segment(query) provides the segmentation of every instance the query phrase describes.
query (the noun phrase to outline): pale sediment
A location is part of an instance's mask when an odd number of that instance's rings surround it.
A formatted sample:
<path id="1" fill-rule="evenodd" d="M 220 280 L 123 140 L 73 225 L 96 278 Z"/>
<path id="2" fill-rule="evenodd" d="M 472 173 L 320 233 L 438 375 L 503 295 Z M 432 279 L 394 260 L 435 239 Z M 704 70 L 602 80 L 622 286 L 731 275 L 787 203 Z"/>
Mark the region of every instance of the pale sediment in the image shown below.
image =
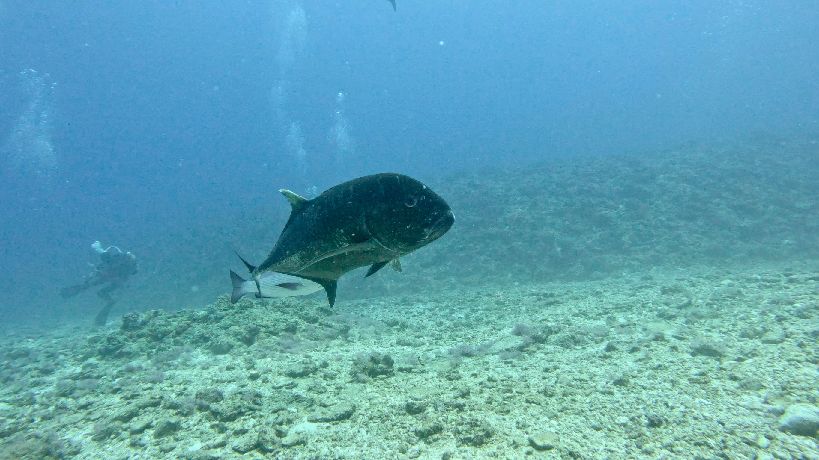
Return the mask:
<path id="1" fill-rule="evenodd" d="M 9 332 L 4 336 L 0 396 L 0 458 L 124 458 L 141 455 L 153 458 L 519 458 L 525 456 L 552 458 L 817 458 L 815 422 L 819 389 L 816 368 L 819 334 L 819 274 L 814 267 L 799 265 L 788 269 L 688 270 L 644 273 L 588 282 L 531 284 L 341 303 L 331 311 L 320 297 L 266 304 L 243 301 L 232 307 L 224 298 L 202 311 L 132 313 L 106 331 L 62 330 L 37 336 Z"/>

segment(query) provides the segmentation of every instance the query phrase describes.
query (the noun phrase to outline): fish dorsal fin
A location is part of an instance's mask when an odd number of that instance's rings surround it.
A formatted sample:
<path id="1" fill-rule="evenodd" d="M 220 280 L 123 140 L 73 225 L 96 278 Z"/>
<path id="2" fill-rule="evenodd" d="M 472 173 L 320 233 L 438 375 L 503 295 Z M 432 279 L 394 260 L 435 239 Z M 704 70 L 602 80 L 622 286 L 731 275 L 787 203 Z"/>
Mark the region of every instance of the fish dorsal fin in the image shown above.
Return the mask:
<path id="1" fill-rule="evenodd" d="M 309 200 L 289 190 L 285 189 L 280 189 L 279 192 L 283 194 L 286 199 L 290 202 L 292 208 L 292 212 L 295 213 L 300 212 L 309 202 Z"/>
<path id="2" fill-rule="evenodd" d="M 285 189 L 280 189 L 279 192 L 283 194 L 286 199 L 288 200 L 291 205 L 291 212 L 287 222 L 284 227 L 285 230 L 289 227 L 295 216 L 299 215 L 309 204 L 309 200 L 289 190 Z"/>

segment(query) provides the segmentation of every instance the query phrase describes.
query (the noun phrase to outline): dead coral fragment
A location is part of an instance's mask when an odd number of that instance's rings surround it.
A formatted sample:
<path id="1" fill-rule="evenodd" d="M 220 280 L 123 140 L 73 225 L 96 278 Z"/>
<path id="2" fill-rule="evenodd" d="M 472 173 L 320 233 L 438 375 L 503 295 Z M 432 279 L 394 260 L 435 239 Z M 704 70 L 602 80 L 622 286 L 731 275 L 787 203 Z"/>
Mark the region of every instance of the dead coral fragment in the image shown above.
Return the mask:
<path id="1" fill-rule="evenodd" d="M 369 379 L 381 376 L 392 376 L 394 361 L 390 355 L 373 352 L 368 354 L 359 356 L 355 358 L 352 365 L 351 374 L 354 380 L 360 382 L 366 381 Z"/>

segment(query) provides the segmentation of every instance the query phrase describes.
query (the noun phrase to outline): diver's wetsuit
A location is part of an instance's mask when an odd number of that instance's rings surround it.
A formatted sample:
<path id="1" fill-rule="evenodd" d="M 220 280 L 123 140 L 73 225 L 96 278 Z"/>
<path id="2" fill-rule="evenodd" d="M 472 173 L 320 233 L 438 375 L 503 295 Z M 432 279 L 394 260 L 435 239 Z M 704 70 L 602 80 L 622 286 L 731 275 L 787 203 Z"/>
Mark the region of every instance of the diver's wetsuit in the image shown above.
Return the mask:
<path id="1" fill-rule="evenodd" d="M 90 288 L 105 284 L 96 294 L 106 302 L 95 318 L 94 325 L 101 326 L 105 324 L 111 309 L 116 302 L 111 293 L 123 286 L 129 277 L 137 273 L 137 265 L 135 256 L 129 252 L 124 252 L 115 246 L 111 246 L 103 251 L 97 242 L 93 247 L 100 254 L 100 263 L 96 265 L 93 272 L 89 274 L 81 284 L 71 286 L 61 289 L 62 298 L 70 298 Z"/>

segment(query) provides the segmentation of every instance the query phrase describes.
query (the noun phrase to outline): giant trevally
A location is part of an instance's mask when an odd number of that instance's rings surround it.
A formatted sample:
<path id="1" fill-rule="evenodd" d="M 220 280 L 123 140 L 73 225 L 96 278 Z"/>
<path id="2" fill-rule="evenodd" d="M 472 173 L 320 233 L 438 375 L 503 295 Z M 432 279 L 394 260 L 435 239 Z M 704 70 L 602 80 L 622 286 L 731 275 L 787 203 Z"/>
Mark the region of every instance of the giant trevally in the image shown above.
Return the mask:
<path id="1" fill-rule="evenodd" d="M 439 238 L 449 230 L 454 222 L 454 216 L 447 202 L 421 182 L 404 175 L 392 173 L 383 173 L 358 178 L 335 186 L 309 200 L 285 189 L 279 190 L 289 201 L 292 207 L 291 214 L 276 244 L 264 262 L 257 267 L 245 262 L 257 287 L 257 294 L 262 298 L 261 285 L 265 274 L 272 272 L 287 274 L 315 282 L 324 288 L 331 307 L 335 302 L 337 282 L 340 276 L 358 267 L 370 266 L 366 276 L 372 275 L 388 263 Z"/>

